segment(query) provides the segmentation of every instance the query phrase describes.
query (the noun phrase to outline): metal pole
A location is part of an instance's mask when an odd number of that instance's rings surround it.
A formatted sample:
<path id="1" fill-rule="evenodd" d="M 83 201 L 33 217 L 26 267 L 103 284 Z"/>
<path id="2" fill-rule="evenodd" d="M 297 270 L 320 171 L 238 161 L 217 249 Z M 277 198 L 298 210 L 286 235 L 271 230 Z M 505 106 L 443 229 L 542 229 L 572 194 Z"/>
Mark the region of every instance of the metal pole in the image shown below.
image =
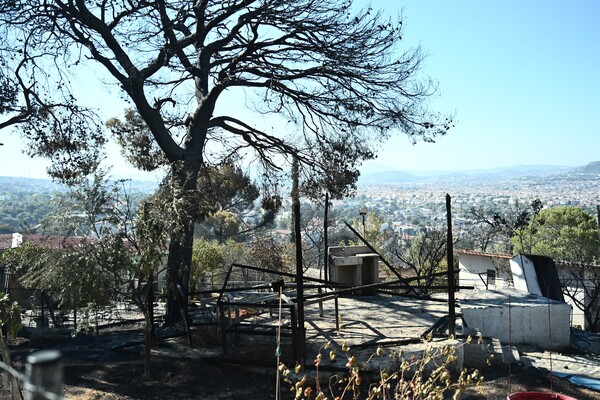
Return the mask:
<path id="1" fill-rule="evenodd" d="M 48 400 L 47 394 L 53 394 L 58 398 L 62 396 L 63 384 L 63 371 L 60 352 L 54 350 L 47 350 L 34 353 L 27 357 L 26 375 L 27 379 L 25 398 L 27 400 Z"/>
<path id="2" fill-rule="evenodd" d="M 449 308 L 448 321 L 449 338 L 455 337 L 455 324 L 456 320 L 455 303 L 455 281 L 453 263 L 453 242 L 452 229 L 451 206 L 451 197 L 447 193 L 446 198 L 447 224 L 447 261 L 448 295 Z"/>

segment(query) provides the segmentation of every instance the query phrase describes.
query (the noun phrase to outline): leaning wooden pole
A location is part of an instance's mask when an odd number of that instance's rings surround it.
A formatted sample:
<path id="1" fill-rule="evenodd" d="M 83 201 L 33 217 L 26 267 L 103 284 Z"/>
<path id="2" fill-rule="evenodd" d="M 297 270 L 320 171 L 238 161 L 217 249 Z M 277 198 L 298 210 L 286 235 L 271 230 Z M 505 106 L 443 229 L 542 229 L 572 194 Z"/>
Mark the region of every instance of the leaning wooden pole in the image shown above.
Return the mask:
<path id="1" fill-rule="evenodd" d="M 448 290 L 448 301 L 449 305 L 448 320 L 449 339 L 455 337 L 455 324 L 456 320 L 455 303 L 455 278 L 453 264 L 453 244 L 452 227 L 451 204 L 451 197 L 447 193 L 446 198 L 447 224 L 447 268 Z"/>
<path id="2" fill-rule="evenodd" d="M 294 222 L 294 238 L 295 244 L 296 266 L 297 305 L 298 341 L 298 353 L 299 360 L 297 360 L 301 366 L 304 371 L 305 361 L 305 338 L 304 315 L 304 299 L 302 243 L 301 234 L 301 221 L 300 204 L 298 182 L 299 178 L 298 163 L 297 159 L 295 159 L 292 166 L 292 207 Z"/>

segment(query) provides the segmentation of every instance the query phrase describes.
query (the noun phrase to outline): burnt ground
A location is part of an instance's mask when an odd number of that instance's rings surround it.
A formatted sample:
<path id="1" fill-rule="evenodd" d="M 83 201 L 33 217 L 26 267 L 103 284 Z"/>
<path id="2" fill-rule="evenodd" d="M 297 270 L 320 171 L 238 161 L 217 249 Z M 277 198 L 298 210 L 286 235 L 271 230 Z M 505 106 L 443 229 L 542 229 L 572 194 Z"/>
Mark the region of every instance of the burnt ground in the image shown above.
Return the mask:
<path id="1" fill-rule="evenodd" d="M 113 400 L 158 399 L 164 400 L 175 399 L 248 399 L 258 400 L 275 399 L 275 363 L 273 346 L 256 341 L 231 349 L 228 356 L 221 355 L 221 347 L 211 330 L 196 331 L 193 338 L 195 347 L 202 347 L 208 350 L 188 349 L 186 338 L 180 336 L 160 341 L 152 356 L 152 374 L 148 377 L 144 377 L 142 346 L 126 346 L 141 339 L 141 326 L 128 325 L 104 330 L 97 334 L 72 337 L 47 332 L 42 334 L 33 330 L 25 332 L 24 336 L 11 343 L 11 356 L 18 367 L 22 368 L 28 353 L 45 348 L 59 349 L 63 356 L 65 384 L 65 398 L 70 399 L 109 399 Z M 576 386 L 541 369 L 513 366 L 509 376 L 509 369 L 484 371 L 485 380 L 483 394 L 469 393 L 471 398 L 492 399 L 505 399 L 508 393 L 520 391 L 537 391 L 562 393 L 581 400 L 590 399 L 600 399 L 600 393 Z M 283 399 L 292 398 L 289 388 L 283 385 Z M 158 332 L 173 336 L 171 332 Z M 111 350 L 119 346 L 120 350 Z"/>

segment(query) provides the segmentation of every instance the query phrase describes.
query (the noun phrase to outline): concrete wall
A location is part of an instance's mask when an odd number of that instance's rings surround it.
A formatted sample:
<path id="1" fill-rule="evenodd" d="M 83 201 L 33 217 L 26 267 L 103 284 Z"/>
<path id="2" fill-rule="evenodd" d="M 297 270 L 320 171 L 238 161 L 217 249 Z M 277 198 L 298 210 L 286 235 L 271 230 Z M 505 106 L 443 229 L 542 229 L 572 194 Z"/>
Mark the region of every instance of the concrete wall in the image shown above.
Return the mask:
<path id="1" fill-rule="evenodd" d="M 487 291 L 477 292 L 476 300 L 473 296 L 461 300 L 461 311 L 468 326 L 479 330 L 482 335 L 497 338 L 504 344 L 526 344 L 534 346 L 540 349 L 562 349 L 568 347 L 570 342 L 570 320 L 571 308 L 568 304 L 555 301 L 532 294 L 528 295 L 515 290 L 507 291 L 500 292 L 496 291 Z"/>
<path id="2" fill-rule="evenodd" d="M 371 284 L 379 282 L 379 271 L 378 264 L 379 256 L 371 251 L 367 246 L 337 246 L 329 248 L 329 277 L 332 282 L 356 286 Z M 369 290 L 364 289 L 356 294 L 371 294 L 375 292 L 375 289 Z"/>

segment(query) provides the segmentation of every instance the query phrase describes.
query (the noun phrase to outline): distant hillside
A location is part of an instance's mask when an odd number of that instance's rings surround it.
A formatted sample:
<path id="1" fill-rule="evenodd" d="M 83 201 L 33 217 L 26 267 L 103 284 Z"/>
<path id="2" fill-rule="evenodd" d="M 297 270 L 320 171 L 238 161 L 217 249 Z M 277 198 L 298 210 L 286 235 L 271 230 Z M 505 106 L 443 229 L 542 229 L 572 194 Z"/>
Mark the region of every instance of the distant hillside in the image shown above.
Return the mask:
<path id="1" fill-rule="evenodd" d="M 514 175 L 537 174 L 558 173 L 562 173 L 567 171 L 573 167 L 569 167 L 554 165 L 513 165 L 515 166 L 502 167 L 486 170 L 480 170 L 476 173 L 481 174 L 503 174 Z"/>
<path id="2" fill-rule="evenodd" d="M 26 192 L 37 193 L 42 193 L 63 192 L 67 190 L 65 186 L 59 184 L 49 179 L 39 179 L 19 177 L 12 177 L 0 176 L 0 193 Z M 157 187 L 157 183 L 144 181 L 131 180 L 126 182 L 125 187 L 130 191 L 134 193 L 143 193 L 148 194 L 154 192 Z"/>
<path id="3" fill-rule="evenodd" d="M 358 183 L 360 185 L 367 185 L 392 183 L 412 182 L 423 178 L 404 172 L 400 171 L 387 171 L 381 172 L 368 173 L 360 176 Z"/>
<path id="4" fill-rule="evenodd" d="M 514 165 L 516 166 L 502 167 L 491 169 L 485 169 L 454 171 L 410 171 L 410 173 L 402 171 L 383 171 L 363 174 L 359 179 L 359 185 L 379 185 L 443 179 L 451 179 L 455 180 L 470 177 L 500 177 L 539 176 L 558 174 L 574 171 L 572 167 L 559 166 L 555 165 Z M 600 174 L 600 161 L 596 166 Z"/>
<path id="5" fill-rule="evenodd" d="M 17 177 L 12 177 L 0 176 L 0 192 L 4 193 L 17 192 L 47 193 L 58 191 L 63 191 L 65 190 L 64 186 L 58 184 L 49 179 L 40 179 Z"/>
<path id="6" fill-rule="evenodd" d="M 66 193 L 67 188 L 49 179 L 37 179 L 17 177 L 0 177 L 0 234 L 8 234 L 25 230 L 30 231 L 42 227 L 48 216 L 57 210 L 56 196 Z M 145 197 L 156 190 L 157 183 L 135 181 L 125 182 L 125 188 L 134 207 Z"/>
<path id="7" fill-rule="evenodd" d="M 580 172 L 590 174 L 600 174 L 600 161 L 594 161 L 581 168 Z"/>

